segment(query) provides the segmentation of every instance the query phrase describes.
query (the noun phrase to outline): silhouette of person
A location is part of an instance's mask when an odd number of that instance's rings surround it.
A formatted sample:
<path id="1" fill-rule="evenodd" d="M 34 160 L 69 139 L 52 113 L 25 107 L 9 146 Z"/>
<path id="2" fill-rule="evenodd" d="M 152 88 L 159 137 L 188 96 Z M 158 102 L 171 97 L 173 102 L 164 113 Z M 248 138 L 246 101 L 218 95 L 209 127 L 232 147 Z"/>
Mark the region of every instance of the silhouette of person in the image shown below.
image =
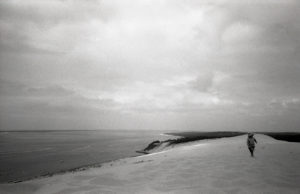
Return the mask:
<path id="1" fill-rule="evenodd" d="M 251 157 L 255 156 L 254 155 L 255 143 L 256 145 L 257 141 L 254 137 L 254 134 L 253 133 L 249 133 L 248 135 L 247 142 L 248 148 L 251 154 Z"/>

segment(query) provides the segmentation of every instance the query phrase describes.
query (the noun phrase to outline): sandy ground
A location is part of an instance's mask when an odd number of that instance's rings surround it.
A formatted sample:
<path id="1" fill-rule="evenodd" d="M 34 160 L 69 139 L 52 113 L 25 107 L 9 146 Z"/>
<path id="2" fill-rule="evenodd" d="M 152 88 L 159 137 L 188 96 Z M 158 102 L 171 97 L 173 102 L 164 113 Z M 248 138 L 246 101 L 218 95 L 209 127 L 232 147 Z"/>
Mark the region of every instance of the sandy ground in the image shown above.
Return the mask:
<path id="1" fill-rule="evenodd" d="M 0 185 L 0 194 L 12 193 L 16 194 L 20 193 L 24 194 L 29 193 L 65 194 L 72 193 L 106 194 L 117 193 L 147 193 L 151 194 L 160 193 L 176 193 L 180 194 L 191 193 L 228 193 L 232 194 L 237 193 L 300 193 L 300 144 L 279 141 L 263 135 L 255 135 L 258 142 L 255 153 L 255 158 L 251 158 L 248 150 L 246 146 L 246 136 L 202 141 L 187 144 L 170 150 L 138 157 L 118 160 L 113 162 L 104 164 L 101 168 L 94 168 L 84 171 L 64 174 L 46 178 L 37 179 L 20 183 Z"/>

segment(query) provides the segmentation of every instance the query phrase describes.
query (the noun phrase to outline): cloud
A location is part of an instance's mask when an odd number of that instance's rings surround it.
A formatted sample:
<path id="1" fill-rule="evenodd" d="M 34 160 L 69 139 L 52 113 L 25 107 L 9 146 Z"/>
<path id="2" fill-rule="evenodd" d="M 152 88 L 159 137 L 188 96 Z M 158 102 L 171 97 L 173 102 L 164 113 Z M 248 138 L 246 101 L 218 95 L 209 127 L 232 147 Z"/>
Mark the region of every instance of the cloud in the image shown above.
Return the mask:
<path id="1" fill-rule="evenodd" d="M 291 103 L 286 99 L 298 99 L 300 92 L 298 85 L 300 76 L 299 57 L 300 34 L 299 19 L 300 7 L 298 1 L 224 1 L 220 0 L 210 1 L 126 1 L 88 1 L 56 0 L 47 2 L 30 0 L 26 2 L 15 0 L 0 2 L 0 84 L 1 128 L 22 128 L 23 124 L 28 128 L 51 128 L 51 123 L 56 123 L 55 128 L 76 128 L 76 124 L 82 128 L 161 128 L 172 129 L 176 128 L 209 130 L 222 129 L 221 123 L 225 125 L 224 129 L 258 128 L 274 130 L 281 130 L 275 125 L 280 120 L 293 121 L 293 124 L 286 126 L 286 130 L 294 128 L 299 110 L 297 103 Z"/>
<path id="2" fill-rule="evenodd" d="M 248 23 L 244 23 L 240 21 L 232 24 L 226 28 L 222 35 L 222 40 L 223 40 L 225 44 L 234 44 L 236 47 L 236 44 L 249 44 L 249 42 L 251 42 L 259 40 L 261 35 L 260 36 L 261 33 L 259 27 L 260 26 L 255 26 Z"/>

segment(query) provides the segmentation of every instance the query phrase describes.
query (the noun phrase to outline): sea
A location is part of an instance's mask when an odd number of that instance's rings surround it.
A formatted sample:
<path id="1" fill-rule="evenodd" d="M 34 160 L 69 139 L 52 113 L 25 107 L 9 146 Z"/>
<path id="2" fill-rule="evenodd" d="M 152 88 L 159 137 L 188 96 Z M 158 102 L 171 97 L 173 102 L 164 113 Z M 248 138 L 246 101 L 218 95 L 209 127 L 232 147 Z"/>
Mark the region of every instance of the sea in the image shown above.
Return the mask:
<path id="1" fill-rule="evenodd" d="M 136 150 L 142 150 L 150 143 L 155 140 L 165 140 L 171 138 L 165 135 L 163 131 L 143 130 L 73 130 L 54 131 L 48 130 L 46 131 L 24 131 L 0 132 L 0 183 L 17 182 L 35 178 L 37 177 L 70 171 L 82 167 L 87 167 L 123 158 L 137 156 L 142 154 L 136 153 Z"/>

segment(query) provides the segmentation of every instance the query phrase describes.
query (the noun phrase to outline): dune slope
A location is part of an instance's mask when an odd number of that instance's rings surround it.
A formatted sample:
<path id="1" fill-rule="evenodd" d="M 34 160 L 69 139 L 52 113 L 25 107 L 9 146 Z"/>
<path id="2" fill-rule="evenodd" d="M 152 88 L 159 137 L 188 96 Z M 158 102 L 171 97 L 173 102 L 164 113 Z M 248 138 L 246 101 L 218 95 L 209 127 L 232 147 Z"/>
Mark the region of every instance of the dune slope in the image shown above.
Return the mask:
<path id="1" fill-rule="evenodd" d="M 150 193 L 252 193 L 300 193 L 300 144 L 280 141 L 264 135 L 255 135 L 258 142 L 256 149 L 254 158 L 250 157 L 249 151 L 246 146 L 246 135 L 236 137 L 202 141 L 191 143 L 169 150 L 138 157 L 123 159 L 109 163 L 104 164 L 101 168 L 94 168 L 84 171 L 60 175 L 13 184 L 4 184 L 0 185 L 0 193 L 49 193 L 53 194 L 82 193 Z"/>

